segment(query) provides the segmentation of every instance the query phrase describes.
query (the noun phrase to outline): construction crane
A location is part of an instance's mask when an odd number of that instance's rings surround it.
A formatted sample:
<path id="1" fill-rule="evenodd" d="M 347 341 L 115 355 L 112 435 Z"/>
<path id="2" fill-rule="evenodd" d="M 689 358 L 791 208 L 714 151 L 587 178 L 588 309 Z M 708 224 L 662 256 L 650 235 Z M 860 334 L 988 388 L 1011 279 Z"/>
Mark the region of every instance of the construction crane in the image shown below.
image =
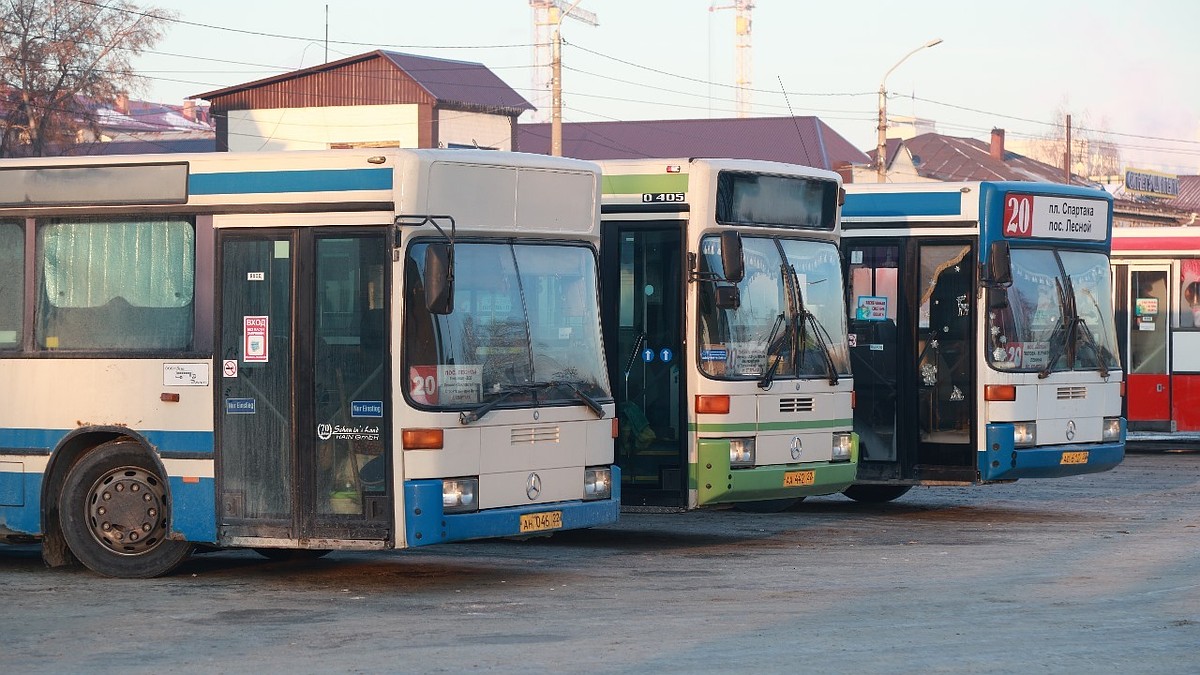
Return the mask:
<path id="1" fill-rule="evenodd" d="M 528 0 L 533 11 L 534 43 L 534 94 L 531 103 L 536 107 L 535 121 L 544 122 L 551 118 L 553 77 L 553 54 L 554 32 L 563 18 L 571 18 L 592 26 L 598 26 L 598 19 L 594 13 L 574 7 L 570 4 L 557 0 Z"/>
<path id="2" fill-rule="evenodd" d="M 709 8 L 710 12 L 727 9 L 735 9 L 735 35 L 736 105 L 738 118 L 745 118 L 750 116 L 751 98 L 751 11 L 754 6 L 753 0 L 734 0 L 734 4 L 719 6 L 714 3 Z"/>

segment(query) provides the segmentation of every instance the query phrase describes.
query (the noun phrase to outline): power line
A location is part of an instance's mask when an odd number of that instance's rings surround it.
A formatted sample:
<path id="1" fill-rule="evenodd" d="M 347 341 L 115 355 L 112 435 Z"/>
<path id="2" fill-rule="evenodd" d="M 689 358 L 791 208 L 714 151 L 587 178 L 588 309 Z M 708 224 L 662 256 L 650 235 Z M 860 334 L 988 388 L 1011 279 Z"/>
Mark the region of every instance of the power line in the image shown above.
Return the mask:
<path id="1" fill-rule="evenodd" d="M 190 21 L 162 15 L 142 12 L 127 8 L 110 6 L 87 0 L 75 0 L 81 4 L 91 6 L 99 9 L 130 14 L 178 24 L 257 37 L 297 41 L 335 44 L 353 46 L 368 46 L 373 44 L 378 47 L 413 49 L 487 49 L 524 48 L 535 46 L 531 43 L 521 44 L 478 45 L 383 45 L 351 41 L 327 40 L 323 37 L 317 38 L 262 32 Z"/>

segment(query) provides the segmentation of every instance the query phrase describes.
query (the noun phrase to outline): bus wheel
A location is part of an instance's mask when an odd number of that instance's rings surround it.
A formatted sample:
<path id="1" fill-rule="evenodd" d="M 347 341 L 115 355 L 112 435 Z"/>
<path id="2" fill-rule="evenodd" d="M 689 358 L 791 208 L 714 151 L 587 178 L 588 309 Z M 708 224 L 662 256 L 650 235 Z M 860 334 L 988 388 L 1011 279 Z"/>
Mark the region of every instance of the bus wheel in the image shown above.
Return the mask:
<path id="1" fill-rule="evenodd" d="M 766 513 L 776 513 L 784 511 L 798 504 L 803 501 L 804 497 L 792 498 L 754 501 L 740 502 L 734 505 L 736 509 L 744 512 L 765 514 Z"/>
<path id="2" fill-rule="evenodd" d="M 67 475 L 59 500 L 60 523 L 65 538 L 72 552 L 91 570 L 107 576 L 126 578 L 150 578 L 170 572 L 191 553 L 190 543 L 168 539 L 169 505 L 166 485 L 140 444 L 129 440 L 116 440 L 102 445 L 80 459 Z"/>
<path id="3" fill-rule="evenodd" d="M 269 548 L 254 548 L 255 552 L 267 559 L 280 562 L 313 560 L 321 558 L 332 551 L 329 549 L 291 549 Z"/>
<path id="4" fill-rule="evenodd" d="M 912 485 L 891 485 L 857 484 L 848 487 L 841 493 L 852 500 L 864 503 L 883 503 L 892 501 L 904 495 L 911 489 Z"/>

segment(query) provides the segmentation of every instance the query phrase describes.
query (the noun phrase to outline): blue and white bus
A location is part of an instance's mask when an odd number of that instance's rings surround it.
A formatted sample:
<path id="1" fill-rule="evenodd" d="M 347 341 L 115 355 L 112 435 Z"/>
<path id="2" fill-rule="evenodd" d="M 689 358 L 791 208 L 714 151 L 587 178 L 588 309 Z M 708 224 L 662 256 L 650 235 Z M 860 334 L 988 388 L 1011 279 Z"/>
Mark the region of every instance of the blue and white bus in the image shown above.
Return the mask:
<path id="1" fill-rule="evenodd" d="M 385 549 L 594 526 L 617 519 L 620 480 L 613 463 L 615 412 L 603 358 L 598 308 L 599 170 L 587 162 L 492 151 L 372 150 L 17 160 L 0 161 L 0 470 L 0 539 L 40 543 L 51 567 L 81 561 L 95 572 L 124 578 L 166 574 L 196 545 L 253 548 L 270 557 L 318 556 L 333 549 Z"/>
<path id="2" fill-rule="evenodd" d="M 961 485 L 1102 471 L 1115 467 L 1124 458 L 1125 420 L 1121 417 L 1123 384 L 1114 324 L 1109 265 L 1113 200 L 1105 191 L 1050 184 L 1011 182 L 848 185 L 843 215 L 843 253 L 846 272 L 850 349 L 856 389 L 855 428 L 861 440 L 857 482 L 843 493 L 861 501 L 887 501 L 899 497 L 915 485 Z"/>

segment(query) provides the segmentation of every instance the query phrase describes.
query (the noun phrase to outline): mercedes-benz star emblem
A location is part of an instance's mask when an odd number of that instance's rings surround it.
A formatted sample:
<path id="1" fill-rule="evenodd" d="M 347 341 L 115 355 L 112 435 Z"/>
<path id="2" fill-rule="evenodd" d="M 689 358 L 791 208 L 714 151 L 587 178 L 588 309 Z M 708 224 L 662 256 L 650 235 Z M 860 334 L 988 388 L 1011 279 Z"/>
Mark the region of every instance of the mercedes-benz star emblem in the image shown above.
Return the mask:
<path id="1" fill-rule="evenodd" d="M 1076 425 L 1074 420 L 1069 420 L 1067 426 L 1066 434 L 1066 438 L 1069 442 L 1074 439 L 1076 432 Z"/>
<path id="2" fill-rule="evenodd" d="M 540 496 L 542 489 L 541 479 L 538 474 L 535 472 L 530 474 L 527 480 L 526 494 L 531 501 L 536 499 Z"/>
<path id="3" fill-rule="evenodd" d="M 800 436 L 793 436 L 790 442 L 790 448 L 791 458 L 794 460 L 800 460 L 802 453 L 802 442 Z"/>

